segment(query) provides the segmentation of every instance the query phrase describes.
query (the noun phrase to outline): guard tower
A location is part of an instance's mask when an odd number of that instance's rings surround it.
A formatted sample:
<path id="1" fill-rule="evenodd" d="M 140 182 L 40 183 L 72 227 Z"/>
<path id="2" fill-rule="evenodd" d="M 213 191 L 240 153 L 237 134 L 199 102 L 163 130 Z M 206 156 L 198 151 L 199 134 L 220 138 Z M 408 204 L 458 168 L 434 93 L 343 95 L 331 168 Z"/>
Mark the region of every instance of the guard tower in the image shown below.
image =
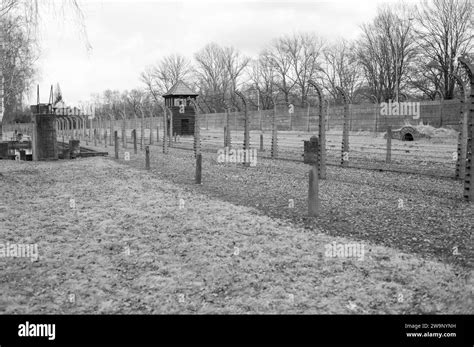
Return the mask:
<path id="1" fill-rule="evenodd" d="M 37 105 L 32 105 L 31 110 L 33 113 L 33 119 L 34 127 L 32 143 L 32 155 L 34 161 L 51 160 L 58 160 L 58 151 L 56 137 L 56 117 L 53 111 L 52 104 L 42 104 L 38 103 Z"/>
<path id="2" fill-rule="evenodd" d="M 184 135 L 194 135 L 195 114 L 194 109 L 190 103 L 190 99 L 196 100 L 198 94 L 194 92 L 182 81 L 179 81 L 173 85 L 167 93 L 163 95 L 165 102 L 165 106 L 169 108 L 172 113 L 173 129 L 173 133 L 181 136 Z M 169 119 L 168 121 L 168 130 L 169 128 Z"/>

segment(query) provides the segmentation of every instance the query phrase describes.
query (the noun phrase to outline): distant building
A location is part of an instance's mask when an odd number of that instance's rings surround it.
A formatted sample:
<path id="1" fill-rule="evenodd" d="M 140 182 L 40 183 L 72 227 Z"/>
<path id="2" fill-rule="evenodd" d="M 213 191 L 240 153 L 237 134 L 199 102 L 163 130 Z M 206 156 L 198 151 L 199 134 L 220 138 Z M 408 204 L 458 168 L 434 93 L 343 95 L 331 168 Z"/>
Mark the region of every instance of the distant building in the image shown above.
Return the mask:
<path id="1" fill-rule="evenodd" d="M 167 93 L 163 95 L 165 102 L 165 106 L 169 108 L 173 115 L 173 134 L 181 135 L 194 135 L 195 114 L 194 109 L 190 103 L 190 99 L 196 100 L 198 94 L 194 92 L 182 81 L 179 81 L 171 87 Z M 169 128 L 169 120 L 168 122 L 168 130 Z"/>

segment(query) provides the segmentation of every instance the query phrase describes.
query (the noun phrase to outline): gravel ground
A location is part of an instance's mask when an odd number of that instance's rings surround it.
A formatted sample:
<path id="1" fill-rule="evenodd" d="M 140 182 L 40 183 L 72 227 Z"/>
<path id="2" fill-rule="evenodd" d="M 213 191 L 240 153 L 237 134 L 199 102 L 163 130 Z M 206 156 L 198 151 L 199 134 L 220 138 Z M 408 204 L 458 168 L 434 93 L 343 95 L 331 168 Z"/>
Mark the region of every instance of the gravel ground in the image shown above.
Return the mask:
<path id="1" fill-rule="evenodd" d="M 303 210 L 302 197 L 297 196 L 299 181 L 287 179 L 300 171 L 304 182 L 304 167 L 258 163 L 257 170 L 213 165 L 220 176 L 210 180 L 210 159 L 205 159 L 204 185 L 174 184 L 169 179 L 179 181 L 193 176 L 193 171 L 185 160 L 191 153 L 178 151 L 165 157 L 154 152 L 153 158 L 154 170 L 150 172 L 135 168 L 141 160 L 133 155 L 129 166 L 101 157 L 57 162 L 24 162 L 2 161 L 0 168 L 0 215 L 2 243 L 38 243 L 39 261 L 21 258 L 0 258 L 0 313 L 311 313 L 322 314 L 345 313 L 473 313 L 472 291 L 473 283 L 471 270 L 456 263 L 448 264 L 374 244 L 401 239 L 398 245 L 414 245 L 404 226 L 412 226 L 418 238 L 431 238 L 433 242 L 416 248 L 420 251 L 435 248 L 436 234 L 428 228 L 417 230 L 417 220 L 430 216 L 419 217 L 388 229 L 385 240 L 379 240 L 383 217 L 372 221 L 374 228 L 366 229 L 364 214 L 390 216 L 392 225 L 423 199 L 406 199 L 407 211 L 396 210 L 396 199 L 406 193 L 382 184 L 374 185 L 369 173 L 355 177 L 359 187 L 340 171 L 330 171 L 330 177 L 339 176 L 322 184 L 323 209 L 327 211 L 312 224 L 301 227 L 291 221 Z M 433 208 L 440 215 L 452 213 L 468 217 L 472 210 L 456 198 L 456 193 L 420 185 L 418 194 L 428 201 L 420 206 L 422 214 Z M 332 242 L 346 243 L 359 239 L 366 249 L 364 258 L 336 258 L 325 256 L 326 246 Z M 459 223 L 449 231 L 454 236 L 443 241 L 467 240 L 469 225 Z M 262 202 L 260 207 L 240 206 L 227 202 L 232 197 L 241 204 L 253 205 L 256 200 Z M 379 191 L 392 196 L 373 202 Z M 295 198 L 295 208 L 287 209 L 288 198 Z M 446 199 L 459 207 L 441 208 Z M 465 255 L 469 249 L 460 243 L 459 252 Z M 350 229 L 343 229 L 343 216 L 346 223 L 354 223 Z M 276 199 L 281 189 L 290 191 Z M 284 220 L 267 216 L 278 213 Z M 278 183 L 284 186 L 269 194 Z M 71 209 L 70 198 L 75 200 L 76 207 Z M 332 216 L 332 225 L 323 225 Z M 363 202 L 365 190 L 370 199 Z M 338 185 L 339 189 L 330 190 L 332 185 Z M 208 195 L 221 195 L 221 200 Z M 345 233 L 348 238 L 334 236 Z"/>

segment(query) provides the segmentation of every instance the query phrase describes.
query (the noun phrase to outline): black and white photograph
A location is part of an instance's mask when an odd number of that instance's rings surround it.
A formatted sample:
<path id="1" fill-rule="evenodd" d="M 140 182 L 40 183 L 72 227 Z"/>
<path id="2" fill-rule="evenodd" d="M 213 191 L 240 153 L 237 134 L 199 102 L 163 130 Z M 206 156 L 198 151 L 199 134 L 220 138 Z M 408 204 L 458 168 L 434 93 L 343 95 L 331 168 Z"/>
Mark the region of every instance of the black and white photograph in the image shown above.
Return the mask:
<path id="1" fill-rule="evenodd" d="M 94 330 L 102 320 L 123 319 L 122 325 L 108 328 L 118 340 L 134 334 L 132 319 L 217 319 L 225 329 L 243 330 L 222 322 L 227 316 L 252 322 L 255 317 L 313 319 L 336 330 L 327 343 L 349 338 L 341 327 L 328 320 L 405 319 L 385 326 L 397 332 L 386 343 L 474 344 L 471 329 L 454 318 L 472 319 L 474 312 L 474 2 L 467 0 L 0 0 L 0 321 L 0 345 L 81 341 L 88 328 L 67 337 L 61 319 L 80 320 Z M 377 333 L 378 327 L 362 326 L 359 340 Z M 183 330 L 176 338 L 193 338 Z"/>

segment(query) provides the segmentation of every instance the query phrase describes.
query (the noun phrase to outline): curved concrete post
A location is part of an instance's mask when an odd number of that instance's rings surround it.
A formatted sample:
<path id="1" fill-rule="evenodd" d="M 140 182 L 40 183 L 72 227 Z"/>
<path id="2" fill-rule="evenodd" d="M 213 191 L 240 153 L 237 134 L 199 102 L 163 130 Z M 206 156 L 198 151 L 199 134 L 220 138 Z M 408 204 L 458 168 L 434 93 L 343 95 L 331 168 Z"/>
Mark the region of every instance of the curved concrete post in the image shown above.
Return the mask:
<path id="1" fill-rule="evenodd" d="M 326 179 L 326 119 L 324 105 L 324 96 L 321 88 L 313 81 L 309 79 L 308 84 L 316 90 L 318 96 L 319 106 L 319 140 L 318 160 L 319 166 L 319 178 Z"/>
<path id="2" fill-rule="evenodd" d="M 250 151 L 250 141 L 249 126 L 249 122 L 247 105 L 247 101 L 245 97 L 240 91 L 236 90 L 235 89 L 235 94 L 242 100 L 244 107 L 244 140 L 243 147 L 245 155 L 246 157 L 248 154 L 249 149 Z M 249 166 L 250 164 L 249 158 L 245 157 L 244 161 L 245 165 L 245 166 Z"/>
<path id="3" fill-rule="evenodd" d="M 224 147 L 226 147 L 231 148 L 232 144 L 231 136 L 230 123 L 230 114 L 232 110 L 236 111 L 236 108 L 232 106 L 224 99 L 223 102 L 225 107 L 225 111 L 226 115 L 224 127 Z"/>
<path id="4" fill-rule="evenodd" d="M 125 112 L 121 111 L 119 111 L 119 115 L 121 116 L 122 122 L 121 131 L 122 143 L 122 147 L 125 148 L 126 148 L 126 116 Z"/>
<path id="5" fill-rule="evenodd" d="M 376 136 L 378 125 L 378 113 L 379 109 L 378 100 L 376 96 L 372 94 L 370 97 L 371 100 L 374 104 L 374 136 Z"/>
<path id="6" fill-rule="evenodd" d="M 140 121 L 140 150 L 143 150 L 144 142 L 144 126 L 145 128 L 144 121 L 144 115 L 143 108 L 140 104 L 139 110 L 140 108 L 140 116 L 141 114 Z"/>
<path id="7" fill-rule="evenodd" d="M 169 144 L 170 149 L 173 145 L 172 141 L 173 137 L 173 113 L 171 109 L 169 107 L 165 106 L 165 107 L 169 114 L 169 130 L 168 128 L 169 136 L 168 140 Z"/>
<path id="8" fill-rule="evenodd" d="M 459 87 L 461 96 L 460 101 L 461 105 L 460 110 L 460 127 L 458 139 L 456 164 L 455 175 L 455 179 L 464 179 L 465 175 L 465 167 L 467 143 L 466 144 L 467 132 L 467 110 L 464 109 L 465 105 L 465 97 L 466 97 L 463 83 L 461 79 L 458 75 L 454 74 L 450 74 L 450 77 L 453 78 L 455 82 Z"/>
<path id="9" fill-rule="evenodd" d="M 465 167 L 464 190 L 464 198 L 468 201 L 474 201 L 474 138 L 473 140 L 474 132 L 474 67 L 466 58 L 460 57 L 458 60 L 461 66 L 464 68 L 468 75 L 470 80 L 470 95 L 468 104 L 469 106 L 469 113 L 467 117 L 467 151 Z"/>
<path id="10" fill-rule="evenodd" d="M 192 99 L 191 98 L 190 103 L 193 108 L 195 113 L 194 134 L 194 145 L 193 143 L 195 157 L 196 159 L 199 154 L 201 154 L 201 148 L 200 127 L 200 121 L 199 117 L 200 113 L 199 111 L 199 107 L 196 101 Z"/>
<path id="11" fill-rule="evenodd" d="M 73 126 L 72 119 L 68 116 L 70 115 L 66 115 L 64 116 L 67 122 L 67 135 L 68 137 L 72 137 L 72 132 Z"/>
<path id="12" fill-rule="evenodd" d="M 163 152 L 164 154 L 168 153 L 167 142 L 167 107 L 162 105 L 158 103 L 157 104 L 163 111 Z"/>
<path id="13" fill-rule="evenodd" d="M 337 90 L 343 99 L 344 105 L 344 115 L 343 130 L 342 139 L 341 160 L 341 166 L 347 167 L 349 158 L 349 100 L 346 94 L 342 88 L 336 87 Z"/>
<path id="14" fill-rule="evenodd" d="M 115 119 L 111 113 L 108 114 L 109 120 L 109 126 L 110 130 L 109 141 L 109 145 L 112 145 L 113 141 L 114 133 L 114 125 L 113 123 Z"/>

